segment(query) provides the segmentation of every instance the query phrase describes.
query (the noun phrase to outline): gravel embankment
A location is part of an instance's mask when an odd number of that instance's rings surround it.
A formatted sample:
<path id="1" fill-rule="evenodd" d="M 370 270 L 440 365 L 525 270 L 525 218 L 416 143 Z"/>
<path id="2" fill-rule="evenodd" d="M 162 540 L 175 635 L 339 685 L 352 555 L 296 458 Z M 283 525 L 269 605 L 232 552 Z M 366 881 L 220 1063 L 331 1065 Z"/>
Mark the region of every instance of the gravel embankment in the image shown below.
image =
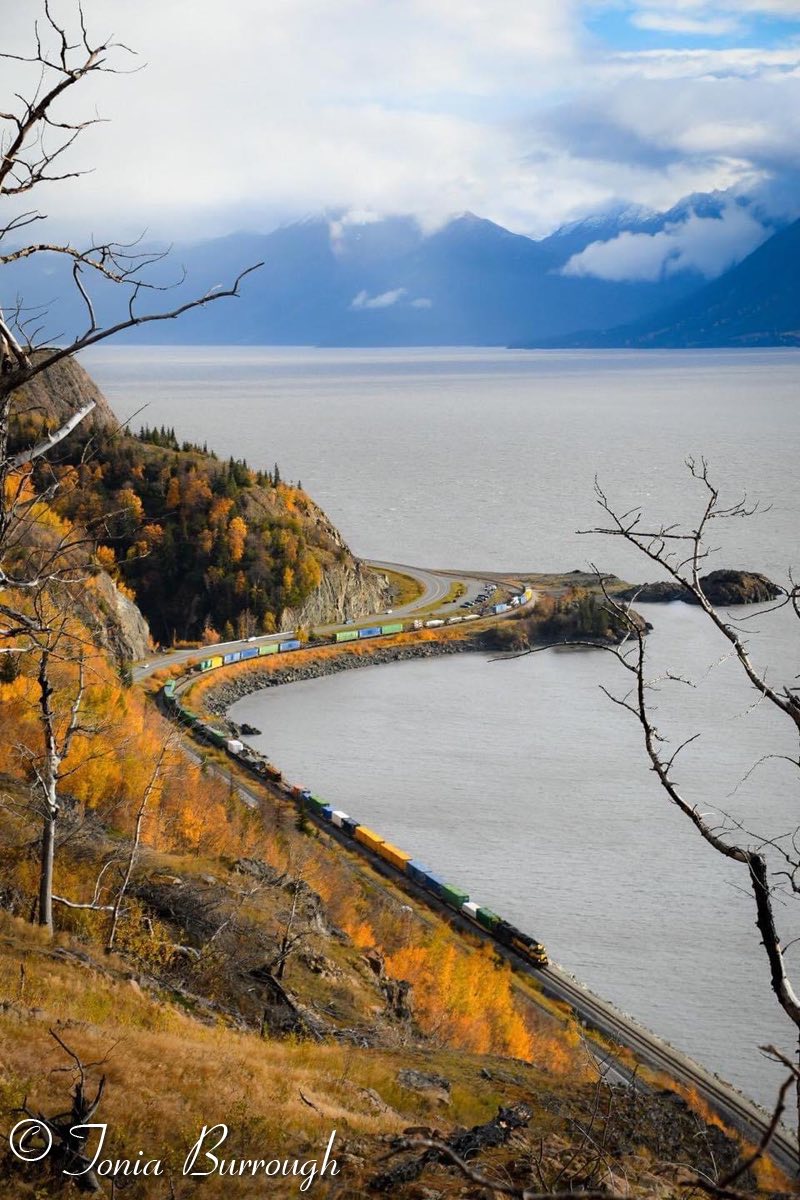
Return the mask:
<path id="1" fill-rule="evenodd" d="M 326 656 L 318 661 L 296 666 L 288 666 L 275 670 L 245 670 L 241 675 L 225 680 L 208 692 L 204 698 L 204 707 L 218 716 L 225 716 L 229 708 L 237 701 L 258 690 L 331 675 L 344 671 L 393 662 L 406 661 L 467 652 L 486 652 L 488 648 L 476 639 L 456 639 L 439 642 L 425 642 L 418 645 L 388 646 L 377 648 L 368 656 L 351 654 L 344 650 L 340 653 Z"/>

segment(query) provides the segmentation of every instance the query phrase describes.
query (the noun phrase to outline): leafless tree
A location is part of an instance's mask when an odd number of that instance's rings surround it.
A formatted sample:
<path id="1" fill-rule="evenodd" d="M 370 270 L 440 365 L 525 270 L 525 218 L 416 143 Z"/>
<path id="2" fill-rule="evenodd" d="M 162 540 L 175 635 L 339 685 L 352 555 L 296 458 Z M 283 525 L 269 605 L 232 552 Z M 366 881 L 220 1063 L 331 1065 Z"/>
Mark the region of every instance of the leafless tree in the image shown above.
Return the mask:
<path id="1" fill-rule="evenodd" d="M 86 667 L 83 652 L 78 652 L 76 673 L 66 698 L 58 696 L 53 677 L 53 667 L 64 647 L 64 621 L 39 635 L 37 681 L 42 737 L 41 753 L 29 752 L 28 760 L 35 779 L 34 795 L 41 822 L 41 837 L 38 906 L 38 923 L 51 931 L 53 926 L 53 877 L 57 822 L 60 809 L 59 787 L 63 765 L 76 735 L 81 731 L 82 708 L 86 684 Z"/>
<path id="2" fill-rule="evenodd" d="M 25 634 L 39 632 L 26 600 L 36 589 L 76 567 L 66 544 L 51 545 L 49 554 L 19 554 L 24 531 L 35 518 L 37 504 L 52 498 L 59 487 L 56 477 L 46 494 L 33 497 L 26 483 L 27 472 L 83 422 L 96 406 L 91 400 L 66 415 L 59 426 L 23 447 L 11 448 L 13 402 L 27 384 L 65 359 L 123 331 L 151 322 L 179 318 L 184 312 L 238 294 L 243 279 L 261 263 L 247 268 L 232 283 L 167 309 L 147 308 L 146 298 L 165 289 L 147 275 L 164 254 L 142 252 L 136 244 L 94 240 L 83 246 L 44 237 L 20 246 L 17 242 L 48 219 L 37 207 L 25 208 L 30 196 L 44 186 L 72 179 L 84 172 L 70 166 L 69 151 L 96 118 L 82 118 L 69 111 L 71 101 L 93 77 L 120 74 L 131 51 L 111 38 L 93 38 L 88 31 L 80 3 L 76 0 L 71 22 L 56 19 L 47 0 L 42 0 L 41 18 L 33 22 L 29 49 L 0 49 L 0 58 L 31 74 L 28 92 L 12 95 L 0 111 L 0 268 L 44 257 L 69 266 L 73 286 L 85 312 L 85 327 L 58 346 L 48 345 L 42 333 L 47 312 L 29 310 L 21 299 L 0 293 L 0 653 L 26 650 Z M 112 286 L 125 300 L 124 315 L 108 323 L 100 319 L 92 285 Z"/>
<path id="3" fill-rule="evenodd" d="M 603 689 L 611 700 L 637 720 L 650 766 L 668 800 L 689 820 L 699 836 L 717 855 L 741 865 L 749 886 L 772 989 L 780 1007 L 794 1025 L 800 1039 L 800 997 L 786 964 L 786 948 L 780 933 L 776 900 L 800 896 L 800 840 L 797 831 L 783 838 L 770 833 L 754 834 L 729 815 L 710 810 L 706 797 L 692 798 L 676 780 L 674 764 L 685 748 L 697 740 L 698 732 L 673 748 L 656 723 L 656 695 L 665 682 L 691 683 L 671 673 L 651 674 L 645 629 L 632 615 L 630 603 L 614 599 L 601 579 L 607 611 L 626 632 L 622 642 L 610 649 L 630 678 L 630 688 L 621 695 Z M 795 749 L 792 753 L 769 753 L 762 759 L 781 759 L 800 772 L 800 696 L 795 675 L 778 684 L 770 681 L 766 671 L 755 667 L 749 646 L 747 624 L 714 607 L 704 591 L 701 574 L 713 549 L 708 540 L 718 522 L 752 517 L 756 509 L 744 498 L 731 505 L 723 504 L 705 461 L 687 461 L 691 479 L 699 485 L 703 499 L 694 529 L 674 524 L 647 525 L 639 508 L 619 513 L 596 484 L 597 501 L 605 516 L 604 524 L 586 532 L 623 539 L 684 589 L 715 629 L 753 691 L 754 701 L 774 714 L 777 722 L 789 724 Z M 772 608 L 787 608 L 800 619 L 800 589 L 791 578 Z M 797 1117 L 800 1129 L 800 1078 L 798 1074 Z"/>

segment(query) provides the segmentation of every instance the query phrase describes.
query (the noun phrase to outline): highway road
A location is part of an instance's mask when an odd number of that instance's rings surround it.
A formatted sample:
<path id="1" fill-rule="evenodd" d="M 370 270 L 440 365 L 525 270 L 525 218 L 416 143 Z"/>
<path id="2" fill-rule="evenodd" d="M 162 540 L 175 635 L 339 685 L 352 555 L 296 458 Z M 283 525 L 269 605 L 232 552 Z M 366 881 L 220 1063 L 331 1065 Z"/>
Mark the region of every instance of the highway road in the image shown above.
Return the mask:
<path id="1" fill-rule="evenodd" d="M 475 599 L 489 579 L 479 573 L 463 573 L 441 572 L 400 564 L 373 561 L 366 564 L 378 571 L 388 570 L 408 576 L 418 582 L 423 591 L 413 602 L 390 610 L 393 618 L 409 618 L 421 610 L 430 618 L 439 605 L 447 615 L 454 615 L 465 600 Z M 133 678 L 140 681 L 156 670 L 196 659 L 200 655 L 224 654 L 243 647 L 242 638 L 227 642 L 217 643 L 195 648 L 161 652 L 133 666 Z M 294 630 L 288 629 L 253 639 L 253 646 L 289 639 L 294 636 Z M 365 625 L 383 623 L 389 610 L 385 610 L 359 617 L 354 624 Z M 463 596 L 447 605 L 444 601 L 454 582 L 461 582 L 466 590 Z M 340 623 L 314 626 L 321 635 L 330 635 L 345 627 Z"/>

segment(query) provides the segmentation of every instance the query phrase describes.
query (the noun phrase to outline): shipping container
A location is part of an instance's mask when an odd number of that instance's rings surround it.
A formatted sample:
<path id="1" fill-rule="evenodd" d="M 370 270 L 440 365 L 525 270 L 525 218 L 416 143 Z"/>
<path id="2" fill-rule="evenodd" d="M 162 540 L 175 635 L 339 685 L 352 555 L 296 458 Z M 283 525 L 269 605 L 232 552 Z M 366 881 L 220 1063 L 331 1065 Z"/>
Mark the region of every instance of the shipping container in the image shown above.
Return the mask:
<path id="1" fill-rule="evenodd" d="M 370 627 L 361 629 L 357 632 L 360 639 L 381 636 L 381 628 L 379 627 Z"/>
<path id="2" fill-rule="evenodd" d="M 320 812 L 322 816 L 326 821 L 331 822 L 332 818 L 332 809 L 330 805 L 325 805 Z"/>
<path id="3" fill-rule="evenodd" d="M 355 837 L 355 835 L 360 826 L 358 821 L 348 816 L 343 817 L 341 827 L 346 834 L 351 837 Z"/>
<path id="4" fill-rule="evenodd" d="M 223 664 L 223 655 L 214 655 L 210 660 L 213 669 L 220 668 Z"/>
<path id="5" fill-rule="evenodd" d="M 214 744 L 221 747 L 225 746 L 228 738 L 224 732 L 207 726 L 206 731 L 207 735 Z"/>
<path id="6" fill-rule="evenodd" d="M 508 611 L 509 605 L 505 603 L 500 603 L 493 606 L 492 611 L 497 615 L 502 613 Z"/>
<path id="7" fill-rule="evenodd" d="M 200 667 L 201 673 L 212 669 L 212 660 L 210 659 L 201 660 Z"/>
<path id="8" fill-rule="evenodd" d="M 333 810 L 331 814 L 331 823 L 340 828 L 343 826 L 345 820 L 348 820 L 348 814 L 340 810 Z"/>
<path id="9" fill-rule="evenodd" d="M 253 658 L 258 657 L 258 647 L 251 647 L 246 649 L 241 652 L 241 659 L 244 660 Z"/>
<path id="10" fill-rule="evenodd" d="M 163 690 L 164 696 L 170 699 L 174 697 L 175 689 L 175 685 L 174 681 L 168 681 L 164 686 Z"/>
<path id="11" fill-rule="evenodd" d="M 449 904 L 457 908 L 460 908 L 469 901 L 469 894 L 456 886 L 447 883 L 443 885 L 442 894 L 442 898 Z"/>
<path id="12" fill-rule="evenodd" d="M 403 623 L 395 623 L 393 624 L 385 625 L 380 628 L 383 635 L 391 635 L 401 633 L 403 632 Z"/>
<path id="13" fill-rule="evenodd" d="M 477 908 L 476 918 L 479 923 L 490 932 L 494 932 L 497 927 L 501 922 L 501 918 L 491 910 L 483 906 Z"/>
<path id="14" fill-rule="evenodd" d="M 297 799 L 301 799 L 303 794 L 304 790 L 301 786 L 297 785 L 291 785 L 291 794 L 293 798 Z"/>
<path id="15" fill-rule="evenodd" d="M 393 845 L 385 841 L 378 849 L 378 854 L 392 865 L 405 873 L 407 864 L 411 861 L 412 856 Z"/>
<path id="16" fill-rule="evenodd" d="M 273 654 L 278 652 L 278 644 L 273 642 L 261 645 L 258 649 L 259 656 L 263 656 Z"/>
<path id="17" fill-rule="evenodd" d="M 468 901 L 462 905 L 462 909 L 466 915 L 470 917 L 472 920 L 477 921 L 478 904 Z"/>
<path id="18" fill-rule="evenodd" d="M 416 860 L 411 859 L 406 867 L 406 874 L 416 882 L 424 885 L 426 880 L 431 874 L 430 868 Z"/>
<path id="19" fill-rule="evenodd" d="M 235 663 L 239 661 L 241 657 L 241 651 L 235 651 L 225 654 L 223 657 L 223 663 L 227 665 Z"/>
<path id="20" fill-rule="evenodd" d="M 301 644 L 299 640 L 295 639 L 290 639 L 279 644 L 279 648 L 280 652 L 285 652 L 298 650 Z"/>
<path id="21" fill-rule="evenodd" d="M 341 643 L 358 640 L 359 634 L 357 630 L 348 630 L 336 633 L 335 638 L 337 643 Z"/>
<path id="22" fill-rule="evenodd" d="M 244 750 L 244 743 L 238 739 L 228 739 L 225 744 L 229 752 L 233 754 L 237 754 Z"/>
<path id="23" fill-rule="evenodd" d="M 442 898 L 446 885 L 445 881 L 434 873 L 429 871 L 424 874 L 423 878 L 419 881 L 425 887 L 436 895 Z"/>
<path id="24" fill-rule="evenodd" d="M 309 810 L 319 815 L 326 806 L 326 802 L 321 798 L 307 793 L 304 796 L 304 802 Z"/>
<path id="25" fill-rule="evenodd" d="M 354 832 L 354 836 L 355 840 L 376 851 L 379 846 L 383 844 L 384 839 L 372 830 L 363 825 L 358 825 Z"/>

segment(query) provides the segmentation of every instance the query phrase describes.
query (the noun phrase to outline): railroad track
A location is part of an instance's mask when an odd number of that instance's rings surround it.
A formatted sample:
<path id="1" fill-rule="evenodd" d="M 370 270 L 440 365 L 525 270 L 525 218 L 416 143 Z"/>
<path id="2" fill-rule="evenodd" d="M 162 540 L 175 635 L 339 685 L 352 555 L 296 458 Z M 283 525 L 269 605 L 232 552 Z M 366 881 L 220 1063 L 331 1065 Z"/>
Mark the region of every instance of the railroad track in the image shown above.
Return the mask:
<path id="1" fill-rule="evenodd" d="M 770 1115 L 732 1086 L 592 992 L 554 962 L 546 967 L 534 967 L 511 949 L 502 945 L 487 931 L 469 921 L 365 846 L 309 811 L 305 814 L 326 836 L 347 851 L 367 859 L 373 868 L 416 900 L 446 919 L 460 931 L 474 938 L 490 941 L 515 969 L 534 978 L 544 994 L 569 1005 L 584 1025 L 634 1054 L 639 1062 L 694 1090 L 723 1120 L 752 1142 L 759 1143 L 769 1125 Z M 780 1126 L 771 1140 L 769 1154 L 790 1177 L 797 1177 L 800 1154 L 796 1137 Z M 262 788 L 279 803 L 292 803 L 276 785 L 253 772 L 260 791 L 239 782 L 236 787 L 242 800 L 252 806 L 259 802 Z M 632 1082 L 632 1071 L 613 1057 L 602 1056 L 611 1076 L 626 1083 Z M 205 757 L 184 737 L 187 752 L 196 760 Z M 190 675 L 178 682 L 181 691 L 195 680 Z M 209 764 L 215 773 L 223 774 L 222 769 Z M 169 715 L 159 695 L 158 704 Z M 247 772 L 247 763 L 238 763 Z"/>
<path id="2" fill-rule="evenodd" d="M 759 1142 L 769 1123 L 770 1115 L 736 1089 L 602 999 L 595 995 L 557 965 L 552 964 L 534 973 L 543 991 L 550 996 L 567 1002 L 589 1027 L 632 1051 L 643 1064 L 663 1072 L 678 1082 L 694 1089 L 726 1123 L 730 1124 L 750 1141 Z M 798 1143 L 789 1131 L 780 1127 L 771 1140 L 770 1154 L 791 1178 L 798 1173 Z"/>

